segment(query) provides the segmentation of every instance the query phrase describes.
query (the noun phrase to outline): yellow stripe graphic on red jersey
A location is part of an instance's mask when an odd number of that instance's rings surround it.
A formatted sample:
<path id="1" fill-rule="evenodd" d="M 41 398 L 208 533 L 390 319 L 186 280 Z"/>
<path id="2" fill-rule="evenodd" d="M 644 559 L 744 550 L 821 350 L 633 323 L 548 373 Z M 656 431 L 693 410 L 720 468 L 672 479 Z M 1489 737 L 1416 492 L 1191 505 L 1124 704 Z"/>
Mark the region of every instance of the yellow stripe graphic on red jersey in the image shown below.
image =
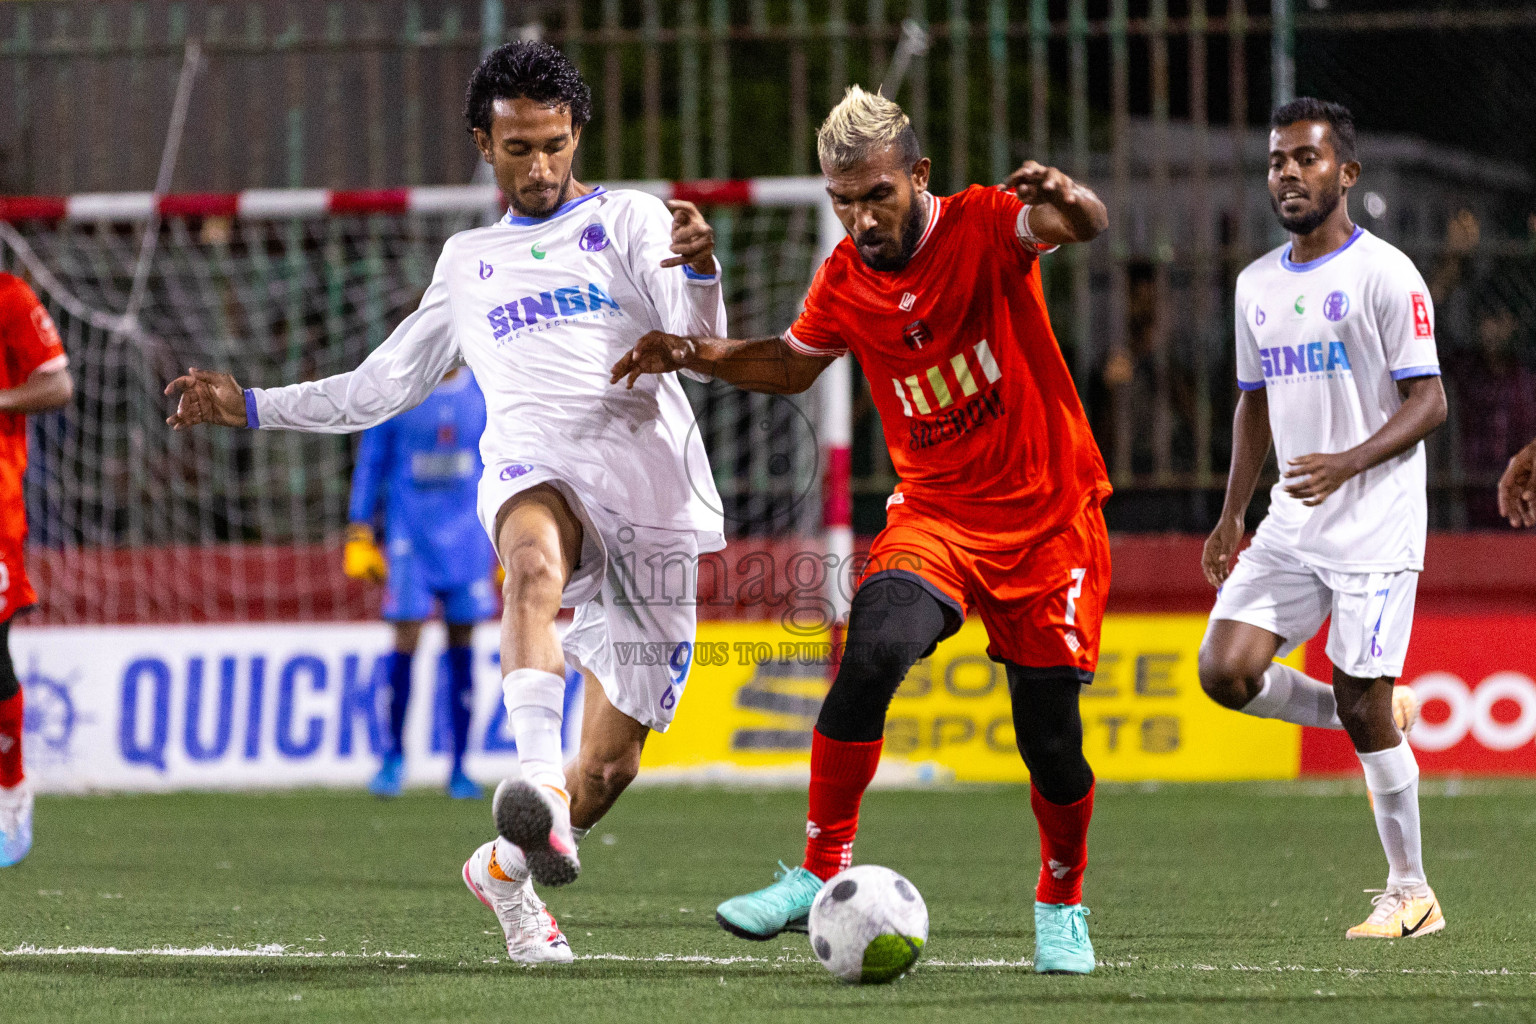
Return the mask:
<path id="1" fill-rule="evenodd" d="M 906 383 L 919 414 L 928 414 L 931 410 L 918 378 L 914 375 L 906 378 Z"/>
<path id="2" fill-rule="evenodd" d="M 943 408 L 949 406 L 953 400 L 948 387 L 938 367 L 930 366 L 926 371 L 927 379 L 938 401 L 938 407 Z"/>
<path id="3" fill-rule="evenodd" d="M 976 393 L 978 389 L 963 353 L 951 357 L 950 363 L 963 394 L 967 397 Z"/>
<path id="4" fill-rule="evenodd" d="M 946 408 L 953 404 L 956 397 L 943 373 L 943 362 L 926 368 L 921 378 L 916 374 L 908 376 L 903 380 L 891 379 L 905 414 L 912 418 L 916 406 L 916 414 L 921 415 Z M 962 397 L 974 396 L 979 390 L 969 362 L 963 352 L 949 358 L 948 364 Z M 1002 375 L 986 339 L 973 345 L 973 354 L 988 383 L 995 383 Z M 930 405 L 928 393 L 931 389 L 934 401 Z M 922 385 L 925 377 L 928 385 L 928 391 Z"/>

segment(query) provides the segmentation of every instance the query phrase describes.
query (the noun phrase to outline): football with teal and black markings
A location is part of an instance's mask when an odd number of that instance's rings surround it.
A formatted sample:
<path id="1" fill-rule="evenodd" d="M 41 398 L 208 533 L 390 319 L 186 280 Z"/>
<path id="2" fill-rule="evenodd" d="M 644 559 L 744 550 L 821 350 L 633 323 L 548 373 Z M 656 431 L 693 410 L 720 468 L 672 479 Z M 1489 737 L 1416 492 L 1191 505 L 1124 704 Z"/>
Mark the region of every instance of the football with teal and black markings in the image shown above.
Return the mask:
<path id="1" fill-rule="evenodd" d="M 887 983 L 905 974 L 918 959 L 928 937 L 929 917 L 922 896 L 910 881 L 885 866 L 862 865 L 842 871 L 826 882 L 811 906 L 808 925 L 811 947 L 818 960 L 833 974 L 849 983 Z"/>

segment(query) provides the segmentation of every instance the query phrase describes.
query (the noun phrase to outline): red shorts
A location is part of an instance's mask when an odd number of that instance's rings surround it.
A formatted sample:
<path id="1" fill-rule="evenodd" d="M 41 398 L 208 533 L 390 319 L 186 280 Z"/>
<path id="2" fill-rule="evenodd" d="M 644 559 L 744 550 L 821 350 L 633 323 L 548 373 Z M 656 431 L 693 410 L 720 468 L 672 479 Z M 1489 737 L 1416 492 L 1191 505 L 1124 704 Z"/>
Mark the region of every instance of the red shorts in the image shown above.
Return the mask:
<path id="1" fill-rule="evenodd" d="M 19 611 L 37 603 L 37 596 L 27 576 L 24 559 L 24 539 L 0 538 L 0 622 L 8 621 Z"/>
<path id="2" fill-rule="evenodd" d="M 1094 504 L 1064 529 L 1023 550 L 979 550 L 961 545 L 940 519 L 888 527 L 874 540 L 860 584 L 878 574 L 916 575 L 933 592 L 963 616 L 977 611 L 986 627 L 989 657 L 1033 668 L 1071 667 L 1088 676 L 1096 669 L 1102 623 L 1110 576 L 1110 554 L 1106 528 L 1101 509 Z"/>

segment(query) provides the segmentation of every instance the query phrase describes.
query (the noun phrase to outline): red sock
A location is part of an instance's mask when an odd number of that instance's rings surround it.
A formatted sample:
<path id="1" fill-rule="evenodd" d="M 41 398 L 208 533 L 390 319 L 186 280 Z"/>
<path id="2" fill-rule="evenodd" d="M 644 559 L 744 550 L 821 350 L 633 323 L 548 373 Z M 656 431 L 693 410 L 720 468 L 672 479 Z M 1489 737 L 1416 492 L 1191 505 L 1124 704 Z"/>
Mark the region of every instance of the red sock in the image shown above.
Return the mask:
<path id="1" fill-rule="evenodd" d="M 806 852 L 803 867 L 824 880 L 850 866 L 853 841 L 856 835 L 861 797 L 874 776 L 884 739 L 871 742 L 846 742 L 829 739 L 818 731 L 813 731 Z"/>
<path id="2" fill-rule="evenodd" d="M 23 694 L 19 689 L 13 696 L 0 702 L 0 787 L 13 787 L 23 780 L 22 751 L 23 709 Z"/>
<path id="3" fill-rule="evenodd" d="M 1082 877 L 1087 863 L 1087 833 L 1092 814 L 1094 790 L 1092 785 L 1087 794 L 1075 803 L 1064 805 L 1053 804 L 1042 797 L 1038 790 L 1031 787 L 1031 804 L 1039 826 L 1042 865 L 1036 891 L 1037 902 L 1057 904 L 1075 904 L 1081 902 Z"/>

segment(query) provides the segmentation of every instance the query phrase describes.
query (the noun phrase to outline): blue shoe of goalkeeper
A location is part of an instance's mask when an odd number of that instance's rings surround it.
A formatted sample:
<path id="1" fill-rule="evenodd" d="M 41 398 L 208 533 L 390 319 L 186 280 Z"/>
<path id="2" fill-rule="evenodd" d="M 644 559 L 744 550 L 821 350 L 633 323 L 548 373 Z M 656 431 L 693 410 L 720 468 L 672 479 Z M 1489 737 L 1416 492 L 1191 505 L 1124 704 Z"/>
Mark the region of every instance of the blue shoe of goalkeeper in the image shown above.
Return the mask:
<path id="1" fill-rule="evenodd" d="M 369 792 L 378 797 L 391 798 L 399 796 L 403 786 L 403 756 L 398 753 L 385 754 L 381 767 L 369 785 Z"/>
<path id="2" fill-rule="evenodd" d="M 455 768 L 446 784 L 445 791 L 450 798 L 460 800 L 479 800 L 483 795 L 482 788 L 475 782 L 460 768 Z"/>

